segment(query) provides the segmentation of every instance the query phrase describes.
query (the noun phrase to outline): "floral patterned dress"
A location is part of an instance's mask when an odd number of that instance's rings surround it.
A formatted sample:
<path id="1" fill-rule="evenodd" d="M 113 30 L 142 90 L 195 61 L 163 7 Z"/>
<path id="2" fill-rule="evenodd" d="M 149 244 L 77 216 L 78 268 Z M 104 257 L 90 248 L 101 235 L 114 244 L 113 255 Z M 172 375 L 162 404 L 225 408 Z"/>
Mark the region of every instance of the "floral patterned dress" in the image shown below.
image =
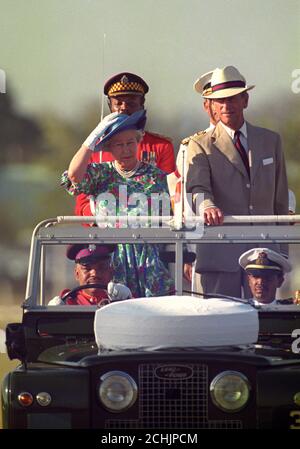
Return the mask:
<path id="1" fill-rule="evenodd" d="M 61 185 L 72 195 L 77 195 L 81 193 L 92 195 L 94 199 L 95 209 L 95 215 L 106 215 L 127 216 L 149 215 L 152 211 L 153 199 L 168 192 L 165 172 L 151 165 L 141 162 L 136 172 L 130 178 L 126 178 L 116 171 L 112 162 L 99 164 L 95 163 L 89 164 L 83 180 L 79 183 L 74 184 L 69 180 L 67 172 L 63 173 Z M 113 256 L 114 281 L 122 283 L 129 287 L 134 297 L 143 297 L 160 296 L 174 293 L 174 283 L 168 271 L 159 257 L 159 246 L 147 244 L 119 244 Z M 155 210 L 154 215 L 160 214 Z M 142 225 L 147 227 L 147 223 Z"/>

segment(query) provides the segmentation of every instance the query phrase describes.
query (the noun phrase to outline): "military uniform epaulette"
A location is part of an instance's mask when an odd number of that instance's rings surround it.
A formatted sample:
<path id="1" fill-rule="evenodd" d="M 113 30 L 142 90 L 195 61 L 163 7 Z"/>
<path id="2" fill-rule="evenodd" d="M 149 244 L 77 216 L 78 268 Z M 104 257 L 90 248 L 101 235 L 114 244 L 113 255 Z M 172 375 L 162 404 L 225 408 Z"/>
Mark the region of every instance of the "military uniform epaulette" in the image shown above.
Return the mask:
<path id="1" fill-rule="evenodd" d="M 146 130 L 147 133 L 157 138 L 166 140 L 171 143 L 172 143 L 172 139 L 169 137 L 156 133 L 151 132 Z"/>
<path id="2" fill-rule="evenodd" d="M 195 138 L 203 135 L 206 134 L 206 130 L 201 130 L 203 131 L 199 131 L 191 136 L 184 138 L 181 142 L 181 144 L 186 145 L 188 145 L 189 141 Z"/>

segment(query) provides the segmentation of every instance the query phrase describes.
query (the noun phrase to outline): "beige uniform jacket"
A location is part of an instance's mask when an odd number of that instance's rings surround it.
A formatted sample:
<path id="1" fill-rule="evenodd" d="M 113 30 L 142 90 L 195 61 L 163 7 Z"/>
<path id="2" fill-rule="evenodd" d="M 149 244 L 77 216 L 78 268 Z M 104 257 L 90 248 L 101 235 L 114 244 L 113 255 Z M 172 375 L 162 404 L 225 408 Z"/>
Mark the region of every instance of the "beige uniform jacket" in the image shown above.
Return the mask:
<path id="1" fill-rule="evenodd" d="M 288 187 L 284 157 L 281 146 L 280 136 L 276 133 L 266 129 L 253 126 L 247 122 L 247 136 L 250 171 L 250 179 L 230 136 L 219 122 L 215 129 L 190 140 L 188 147 L 187 163 L 188 163 L 186 185 L 187 193 L 204 193 L 204 207 L 215 206 L 219 207 L 225 215 L 257 215 L 288 214 Z M 217 250 L 210 245 L 198 245 L 196 271 L 237 271 L 239 267 L 237 262 L 238 256 L 250 246 L 238 245 L 229 252 L 227 244 L 218 244 Z"/>

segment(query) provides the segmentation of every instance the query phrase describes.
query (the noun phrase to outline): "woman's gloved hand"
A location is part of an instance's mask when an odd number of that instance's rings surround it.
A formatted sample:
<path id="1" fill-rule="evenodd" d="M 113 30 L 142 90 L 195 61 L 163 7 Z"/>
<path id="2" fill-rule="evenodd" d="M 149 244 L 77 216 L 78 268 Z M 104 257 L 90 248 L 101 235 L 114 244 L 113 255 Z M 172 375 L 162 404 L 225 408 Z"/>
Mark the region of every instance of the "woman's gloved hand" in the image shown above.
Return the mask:
<path id="1" fill-rule="evenodd" d="M 96 150 L 96 144 L 99 140 L 100 137 L 103 136 L 106 130 L 117 121 L 116 117 L 120 114 L 117 113 L 117 111 L 106 116 L 96 127 L 90 134 L 86 139 L 83 144 L 84 145 L 92 151 L 100 151 L 98 145 Z"/>

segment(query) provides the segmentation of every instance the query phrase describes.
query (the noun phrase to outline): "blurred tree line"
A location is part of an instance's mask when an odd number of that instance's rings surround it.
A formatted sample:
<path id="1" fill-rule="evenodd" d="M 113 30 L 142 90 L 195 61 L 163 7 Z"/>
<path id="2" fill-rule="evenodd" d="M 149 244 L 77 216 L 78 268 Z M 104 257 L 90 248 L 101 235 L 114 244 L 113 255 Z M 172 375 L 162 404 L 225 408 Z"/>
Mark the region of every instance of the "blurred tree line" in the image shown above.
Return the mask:
<path id="1" fill-rule="evenodd" d="M 7 243 L 11 246 L 28 245 L 29 239 L 34 226 L 40 221 L 48 217 L 66 214 L 72 214 L 74 200 L 59 187 L 60 177 L 63 170 L 67 168 L 69 162 L 74 153 L 87 134 L 99 121 L 96 111 L 96 107 L 92 106 L 90 111 L 86 111 L 80 123 L 70 123 L 65 118 L 49 113 L 44 113 L 36 117 L 23 116 L 17 109 L 10 94 L 0 94 L 0 202 L 2 213 L 2 218 L 0 224 L 0 245 Z"/>
<path id="2" fill-rule="evenodd" d="M 99 121 L 99 105 L 92 104 L 82 112 L 79 122 L 70 122 L 66 118 L 45 112 L 36 117 L 23 116 L 19 111 L 12 96 L 8 93 L 0 95 L 0 203 L 2 215 L 0 223 L 0 246 L 3 254 L 8 250 L 11 258 L 17 259 L 24 265 L 24 271 L 19 267 L 20 278 L 24 276 L 27 268 L 27 263 L 13 251 L 22 250 L 27 253 L 33 227 L 40 221 L 46 218 L 73 213 L 74 200 L 59 187 L 60 176 L 63 170 L 67 168 L 70 159 L 89 133 Z M 300 183 L 297 178 L 300 170 L 300 111 L 295 94 L 295 101 L 279 109 L 273 104 L 268 105 L 255 116 L 255 124 L 273 129 L 281 134 L 287 163 L 289 186 L 295 193 L 299 202 L 300 198 Z M 185 136 L 176 134 L 177 127 L 170 128 L 170 122 L 166 125 L 165 134 L 173 137 L 176 152 L 180 141 Z M 14 275 L 4 271 L 7 264 L 3 263 L 0 267 L 0 277 Z M 185 118 L 189 124 L 189 115 L 193 124 L 193 111 L 186 111 Z M 191 135 L 197 129 L 187 129 L 185 135 Z M 281 106 L 285 103 L 277 100 Z"/>

